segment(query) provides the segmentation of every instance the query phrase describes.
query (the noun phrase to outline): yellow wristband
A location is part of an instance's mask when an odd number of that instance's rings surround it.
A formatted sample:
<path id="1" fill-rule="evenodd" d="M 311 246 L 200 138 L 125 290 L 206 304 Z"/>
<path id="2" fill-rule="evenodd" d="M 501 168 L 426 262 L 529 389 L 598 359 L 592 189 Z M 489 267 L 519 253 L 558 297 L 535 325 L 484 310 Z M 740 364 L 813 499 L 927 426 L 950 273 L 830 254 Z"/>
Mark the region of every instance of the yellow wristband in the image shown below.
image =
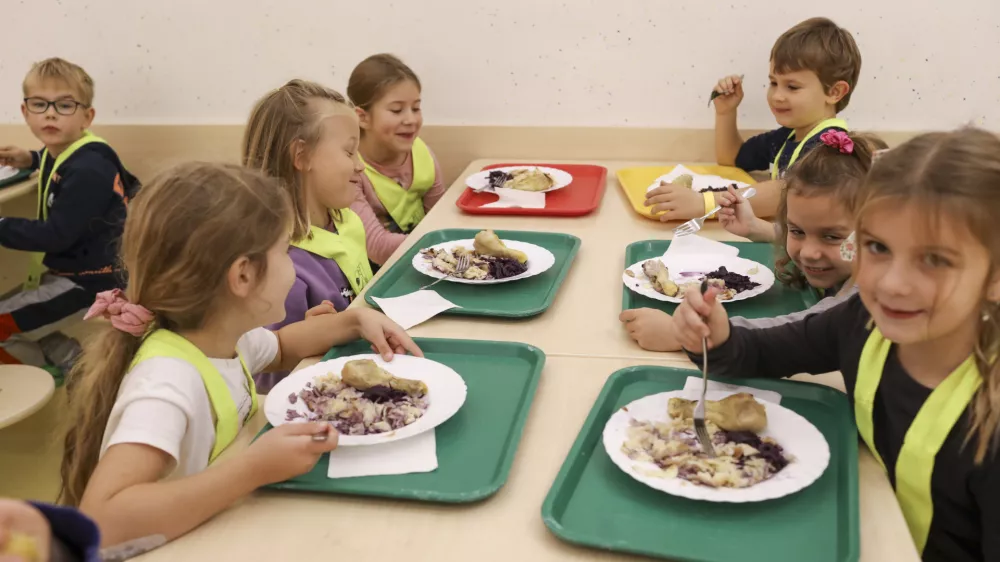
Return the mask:
<path id="1" fill-rule="evenodd" d="M 717 205 L 714 194 L 714 192 L 708 191 L 703 192 L 705 209 L 704 212 L 706 214 L 711 213 Z M 715 218 L 716 214 L 714 213 L 707 218 Z"/>

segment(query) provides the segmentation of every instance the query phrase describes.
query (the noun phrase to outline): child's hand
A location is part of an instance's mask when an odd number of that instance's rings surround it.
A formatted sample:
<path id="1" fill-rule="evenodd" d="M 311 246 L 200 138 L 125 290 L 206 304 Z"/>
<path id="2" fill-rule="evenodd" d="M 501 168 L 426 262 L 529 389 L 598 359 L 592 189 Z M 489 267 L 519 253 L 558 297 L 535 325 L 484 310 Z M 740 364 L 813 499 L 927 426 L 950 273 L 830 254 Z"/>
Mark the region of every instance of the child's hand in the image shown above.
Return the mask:
<path id="1" fill-rule="evenodd" d="M 9 562 L 23 562 L 48 561 L 51 541 L 51 529 L 48 521 L 41 512 L 26 502 L 3 499 L 0 503 L 0 561 Z"/>
<path id="2" fill-rule="evenodd" d="M 742 78 L 738 75 L 731 75 L 719 80 L 713 91 L 722 94 L 714 99 L 714 104 L 717 115 L 722 115 L 731 113 L 735 111 L 743 100 L 744 95 L 742 82 Z"/>
<path id="3" fill-rule="evenodd" d="M 672 317 L 665 312 L 654 309 L 643 308 L 623 311 L 620 315 L 620 319 L 630 337 L 637 342 L 640 347 L 646 350 L 660 352 L 679 351 L 681 346 L 676 336 L 674 323 Z"/>
<path id="4" fill-rule="evenodd" d="M 382 313 L 371 309 L 359 308 L 356 313 L 357 317 L 359 336 L 372 344 L 372 349 L 386 361 L 391 361 L 395 354 L 409 354 L 418 357 L 423 357 L 422 351 L 402 328 Z"/>
<path id="5" fill-rule="evenodd" d="M 729 186 L 727 192 L 719 193 L 719 203 L 722 207 L 718 214 L 720 224 L 729 232 L 736 235 L 749 238 L 757 219 L 752 208 L 750 201 L 739 195 L 733 187 Z"/>
<path id="6" fill-rule="evenodd" d="M 233 461 L 250 463 L 259 479 L 261 485 L 281 482 L 311 471 L 322 455 L 335 449 L 338 444 L 339 435 L 328 422 L 309 422 L 307 423 L 287 423 L 265 433 L 245 451 L 245 460 Z M 320 436 L 326 437 L 321 441 Z"/>
<path id="7" fill-rule="evenodd" d="M 688 291 L 673 315 L 677 338 L 684 349 L 697 354 L 702 354 L 702 338 L 707 336 L 709 350 L 726 342 L 730 335 L 730 327 L 728 315 L 722 305 L 717 301 L 718 289 L 711 286 L 704 295 L 697 291 Z"/>
<path id="8" fill-rule="evenodd" d="M 667 222 L 673 220 L 685 220 L 703 216 L 705 211 L 703 195 L 684 185 L 661 182 L 660 186 L 649 191 L 646 195 L 645 206 L 652 207 L 651 212 L 662 222 Z"/>
<path id="9" fill-rule="evenodd" d="M 307 318 L 314 316 L 319 316 L 325 314 L 336 314 L 337 312 L 332 302 L 328 300 L 324 300 L 322 303 L 306 311 L 304 317 Z"/>
<path id="10" fill-rule="evenodd" d="M 0 166 L 8 166 L 20 169 L 26 169 L 31 167 L 32 161 L 32 157 L 29 151 L 13 146 L 0 147 Z"/>

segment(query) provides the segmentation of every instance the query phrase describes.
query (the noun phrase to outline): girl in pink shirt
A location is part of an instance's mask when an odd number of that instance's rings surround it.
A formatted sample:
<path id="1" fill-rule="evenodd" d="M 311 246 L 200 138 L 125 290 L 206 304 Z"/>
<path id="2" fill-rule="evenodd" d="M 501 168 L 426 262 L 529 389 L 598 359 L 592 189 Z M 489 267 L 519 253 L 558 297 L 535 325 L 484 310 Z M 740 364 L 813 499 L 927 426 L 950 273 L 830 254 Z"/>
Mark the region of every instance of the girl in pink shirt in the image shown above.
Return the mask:
<path id="1" fill-rule="evenodd" d="M 445 193 L 440 168 L 433 154 L 418 136 L 422 125 L 420 81 L 413 71 L 394 55 L 378 54 L 365 59 L 355 68 L 350 77 L 347 91 L 359 117 L 361 130 L 360 153 L 366 170 L 355 181 L 358 187 L 356 198 L 350 208 L 361 217 L 365 228 L 369 259 L 376 265 L 384 264 L 409 233 Z"/>

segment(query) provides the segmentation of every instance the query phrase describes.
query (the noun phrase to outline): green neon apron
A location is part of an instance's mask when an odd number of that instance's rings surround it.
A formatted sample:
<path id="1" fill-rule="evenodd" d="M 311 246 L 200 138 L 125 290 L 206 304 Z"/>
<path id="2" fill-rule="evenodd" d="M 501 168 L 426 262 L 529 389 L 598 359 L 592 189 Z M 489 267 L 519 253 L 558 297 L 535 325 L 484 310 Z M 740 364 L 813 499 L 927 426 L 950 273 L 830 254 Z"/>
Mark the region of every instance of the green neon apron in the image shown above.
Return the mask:
<path id="1" fill-rule="evenodd" d="M 168 357 L 180 359 L 195 367 L 200 374 L 209 398 L 215 420 L 215 441 L 209 460 L 209 465 L 235 440 L 241 426 L 237 406 L 223 377 L 203 352 L 183 337 L 173 332 L 161 329 L 153 332 L 145 338 L 132 363 L 133 367 L 145 360 L 157 357 Z M 239 358 L 251 398 L 251 408 L 247 420 L 254 415 L 258 408 L 258 399 L 254 381 L 242 357 Z"/>
<path id="2" fill-rule="evenodd" d="M 923 404 L 905 435 L 903 444 L 896 462 L 895 492 L 917 549 L 922 554 L 927 541 L 933 515 L 931 482 L 936 455 L 952 429 L 970 403 L 982 383 L 974 358 L 970 356 L 937 387 Z M 877 461 L 885 470 L 885 465 L 874 444 L 873 409 L 875 396 L 892 343 L 875 328 L 863 348 L 854 393 L 856 423 L 860 434 Z"/>
<path id="3" fill-rule="evenodd" d="M 425 217 L 423 197 L 435 182 L 435 168 L 433 158 L 426 144 L 418 137 L 414 143 L 411 153 L 413 168 L 413 179 L 409 190 L 405 189 L 392 179 L 380 173 L 362 159 L 365 166 L 365 172 L 372 184 L 376 194 L 392 218 L 404 233 L 410 232 Z"/>
<path id="4" fill-rule="evenodd" d="M 331 214 L 337 234 L 315 225 L 310 226 L 310 237 L 292 243 L 292 245 L 321 257 L 334 260 L 346 276 L 355 294 L 359 295 L 373 276 L 366 248 L 366 237 L 363 223 L 359 216 L 349 209 L 341 209 L 339 221 Z"/>
<path id="5" fill-rule="evenodd" d="M 72 144 L 57 157 L 50 173 L 44 184 L 42 180 L 48 154 L 48 149 L 43 149 L 40 155 L 38 182 L 38 197 L 37 220 L 48 220 L 48 197 L 52 179 L 57 173 L 62 164 L 81 147 L 94 142 L 107 144 L 105 140 L 92 134 L 86 130 L 83 136 Z M 41 278 L 47 269 L 43 264 L 45 253 L 35 252 L 30 255 L 27 278 L 23 285 L 23 290 L 28 291 L 37 289 L 40 285 Z"/>
<path id="6" fill-rule="evenodd" d="M 846 131 L 849 128 L 845 120 L 834 118 L 825 120 L 816 125 L 796 147 L 790 159 L 786 170 L 791 167 L 798 158 L 804 145 L 812 138 L 825 129 L 832 127 L 840 128 Z M 788 141 L 794 137 L 795 133 L 794 130 L 786 139 L 779 150 L 777 155 L 771 166 L 771 179 L 774 180 L 780 179 L 781 175 L 778 168 L 780 160 Z"/>

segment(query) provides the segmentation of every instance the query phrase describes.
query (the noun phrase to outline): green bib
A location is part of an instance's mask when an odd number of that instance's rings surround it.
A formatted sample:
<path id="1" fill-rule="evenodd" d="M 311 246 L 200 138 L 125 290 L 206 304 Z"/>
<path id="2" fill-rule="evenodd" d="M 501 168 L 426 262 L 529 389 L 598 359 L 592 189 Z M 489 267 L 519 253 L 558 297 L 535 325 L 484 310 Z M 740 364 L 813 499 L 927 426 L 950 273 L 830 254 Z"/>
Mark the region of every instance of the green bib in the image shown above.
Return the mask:
<path id="1" fill-rule="evenodd" d="M 146 336 L 132 363 L 133 368 L 144 360 L 156 357 L 168 357 L 180 359 L 195 367 L 200 374 L 209 398 L 215 420 L 215 441 L 209 460 L 210 465 L 235 439 L 241 426 L 237 406 L 221 374 L 203 352 L 183 337 L 171 331 L 159 329 Z M 256 413 L 258 408 L 258 399 L 254 381 L 242 357 L 239 357 L 252 401 L 248 419 Z"/>
<path id="2" fill-rule="evenodd" d="M 968 406 L 982 383 L 974 358 L 970 356 L 935 389 L 921 407 L 907 432 L 895 466 L 895 492 L 917 549 L 922 554 L 929 534 L 933 513 L 931 482 L 936 456 L 947 437 Z M 884 338 L 877 328 L 872 331 L 863 349 L 854 392 L 856 425 L 862 438 L 878 462 L 885 470 L 885 465 L 874 444 L 873 413 L 874 401 L 892 342 Z"/>
<path id="3" fill-rule="evenodd" d="M 315 225 L 310 226 L 310 235 L 300 241 L 292 242 L 294 246 L 314 254 L 336 262 L 347 278 L 355 295 L 359 295 L 373 276 L 366 248 L 366 237 L 363 223 L 360 217 L 349 209 L 341 209 L 339 222 L 331 212 L 337 234 Z"/>
<path id="4" fill-rule="evenodd" d="M 61 165 L 82 146 L 95 142 L 106 144 L 105 140 L 92 134 L 86 130 L 83 136 L 72 144 L 57 157 L 50 173 L 44 184 L 42 178 L 48 156 L 48 149 L 43 149 L 40 155 L 38 182 L 38 197 L 37 220 L 48 220 L 48 197 L 52 179 L 57 173 Z M 30 255 L 27 278 L 23 285 L 23 291 L 29 291 L 37 289 L 40 285 L 41 278 L 46 269 L 43 263 L 44 253 L 37 252 Z"/>
<path id="5" fill-rule="evenodd" d="M 435 182 L 435 168 L 433 158 L 426 144 L 418 137 L 414 142 L 411 154 L 413 169 L 413 179 L 409 190 L 405 189 L 395 181 L 380 173 L 362 159 L 365 166 L 365 172 L 372 184 L 376 194 L 392 218 L 404 233 L 409 233 L 425 217 L 423 197 Z"/>
<path id="6" fill-rule="evenodd" d="M 791 167 L 798 158 L 804 145 L 812 138 L 828 127 L 837 127 L 846 130 L 849 128 L 845 120 L 834 118 L 825 120 L 816 125 L 796 147 L 790 159 L 786 170 Z M 778 170 L 779 163 L 788 141 L 794 137 L 795 133 L 794 130 L 786 139 L 779 150 L 777 155 L 771 165 L 771 179 L 774 180 L 780 179 L 781 175 Z"/>

